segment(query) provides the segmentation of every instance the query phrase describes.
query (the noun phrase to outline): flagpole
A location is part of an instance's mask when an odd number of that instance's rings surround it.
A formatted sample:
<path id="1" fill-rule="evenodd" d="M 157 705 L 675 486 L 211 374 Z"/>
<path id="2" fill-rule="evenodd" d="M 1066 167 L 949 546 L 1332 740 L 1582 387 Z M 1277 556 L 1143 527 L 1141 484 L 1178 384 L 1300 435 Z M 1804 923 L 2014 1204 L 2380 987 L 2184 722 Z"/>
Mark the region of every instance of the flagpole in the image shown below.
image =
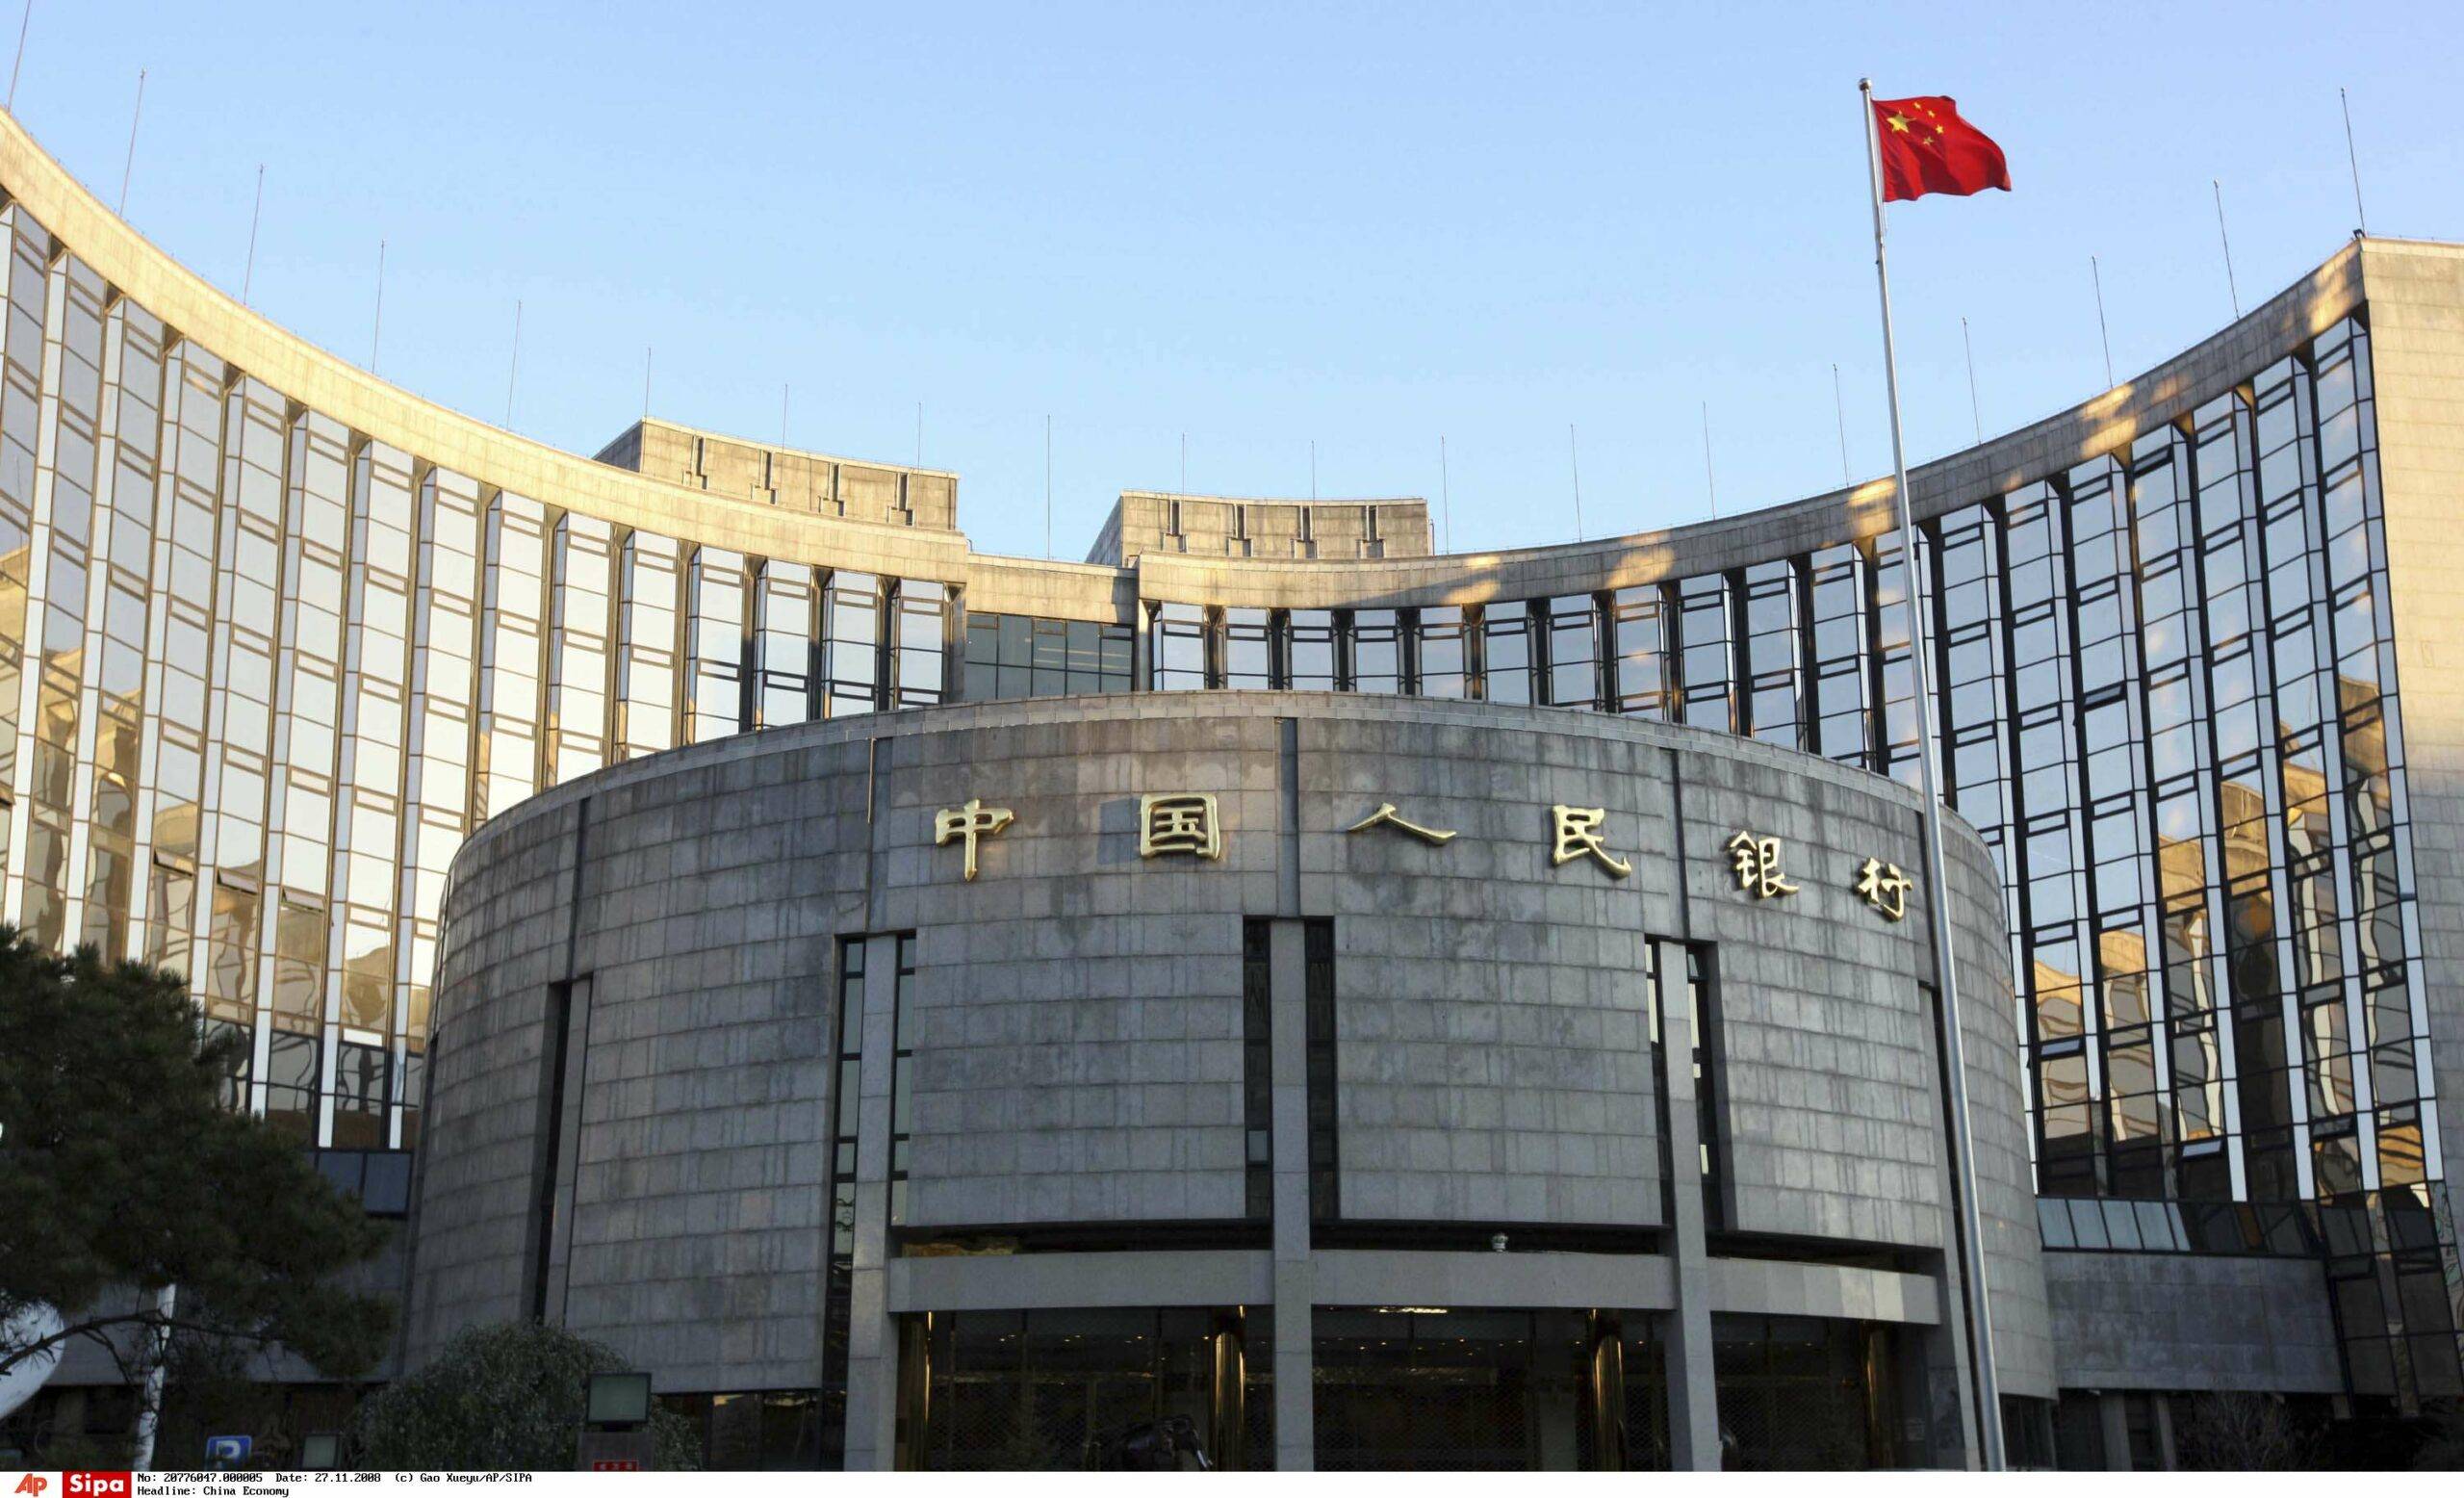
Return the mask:
<path id="1" fill-rule="evenodd" d="M 1861 108 L 1867 149 L 1877 271 L 1912 684 L 1917 727 L 1929 930 L 1935 969 L 1955 1154 L 1954 1190 L 1983 1469 L 2003 1471 L 2006 1461 L 1980 1224 L 1978 1220 L 1974 1150 L 1954 958 L 1927 661 L 1928 639 L 1919 600 L 1923 590 L 1905 452 L 1886 251 L 1885 215 L 1879 142 L 1870 79 L 1860 79 Z"/>

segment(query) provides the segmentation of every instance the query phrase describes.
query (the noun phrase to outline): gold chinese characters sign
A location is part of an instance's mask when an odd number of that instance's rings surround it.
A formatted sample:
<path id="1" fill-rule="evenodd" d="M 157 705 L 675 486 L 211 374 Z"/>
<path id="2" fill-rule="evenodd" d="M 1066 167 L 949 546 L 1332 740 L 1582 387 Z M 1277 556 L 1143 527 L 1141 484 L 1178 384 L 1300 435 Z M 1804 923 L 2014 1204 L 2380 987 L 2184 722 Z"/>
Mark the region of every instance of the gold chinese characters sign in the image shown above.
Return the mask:
<path id="1" fill-rule="evenodd" d="M 1581 856 L 1594 859 L 1615 878 L 1625 878 L 1631 873 L 1631 864 L 1615 857 L 1606 846 L 1602 829 L 1605 819 L 1605 808 L 1579 808 L 1560 804 L 1552 807 L 1553 843 L 1551 866 L 1559 866 Z"/>
<path id="2" fill-rule="evenodd" d="M 978 798 L 971 798 L 962 808 L 939 810 L 935 817 L 935 846 L 943 846 L 955 839 L 964 839 L 963 879 L 971 883 L 978 877 L 979 838 L 996 837 L 1014 820 L 1014 812 L 1005 808 L 986 808 Z"/>
<path id="3" fill-rule="evenodd" d="M 1758 900 L 1792 894 L 1800 888 L 1787 880 L 1782 870 L 1783 850 L 1780 838 L 1740 830 L 1726 843 L 1738 889 L 1752 892 Z"/>
<path id="4" fill-rule="evenodd" d="M 1913 886 L 1913 880 L 1897 866 L 1868 856 L 1863 863 L 1852 890 L 1893 923 L 1903 920 L 1907 913 L 1907 897 Z"/>
<path id="5" fill-rule="evenodd" d="M 1138 810 L 1138 850 L 1142 860 L 1179 853 L 1210 862 L 1223 859 L 1226 837 L 1217 795 L 1201 791 L 1142 794 Z M 1604 807 L 1551 806 L 1551 866 L 1589 858 L 1614 878 L 1630 877 L 1633 865 L 1609 848 Z M 1784 872 L 1783 840 L 1749 829 L 1736 831 L 1725 845 L 1737 889 L 1762 900 L 1794 894 L 1801 890 Z M 936 847 L 962 840 L 964 851 L 962 878 L 970 883 L 979 876 L 981 839 L 998 837 L 1015 821 L 1014 812 L 972 797 L 962 807 L 937 810 L 934 818 Z M 1904 921 L 1915 881 L 1898 865 L 1867 856 L 1851 886 L 1852 892 L 1887 920 Z M 1393 802 L 1384 802 L 1344 831 L 1351 835 L 1385 827 L 1436 847 L 1446 847 L 1460 832 L 1413 822 Z"/>
<path id="6" fill-rule="evenodd" d="M 1173 853 L 1184 853 L 1207 860 L 1220 860 L 1223 853 L 1223 836 L 1217 797 L 1212 793 L 1142 794 L 1139 807 L 1138 850 L 1142 860 Z"/>
<path id="7" fill-rule="evenodd" d="M 1411 822 L 1401 815 L 1392 802 L 1381 804 L 1364 819 L 1345 829 L 1347 833 L 1359 833 L 1381 825 L 1390 826 L 1433 845 L 1442 846 L 1455 838 L 1458 831 L 1435 829 Z"/>

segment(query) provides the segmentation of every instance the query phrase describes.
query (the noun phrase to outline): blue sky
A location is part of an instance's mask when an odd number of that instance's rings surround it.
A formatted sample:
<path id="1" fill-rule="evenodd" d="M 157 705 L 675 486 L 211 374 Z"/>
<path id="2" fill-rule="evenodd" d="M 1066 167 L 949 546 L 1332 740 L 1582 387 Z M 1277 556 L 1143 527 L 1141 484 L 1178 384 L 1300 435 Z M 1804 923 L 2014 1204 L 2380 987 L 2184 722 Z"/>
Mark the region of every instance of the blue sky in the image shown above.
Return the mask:
<path id="1" fill-rule="evenodd" d="M 645 346 L 656 348 L 653 407 L 672 420 L 774 439 L 785 383 L 792 444 L 889 460 L 922 460 L 962 474 L 962 521 L 982 550 L 1042 553 L 1046 416 L 1053 420 L 1057 551 L 1081 555 L 1118 489 L 1181 485 L 1196 492 L 1307 495 L 1313 440 L 1321 495 L 1440 495 L 1439 438 L 1446 437 L 1456 550 L 1536 544 L 1574 533 L 1567 426 L 1578 429 L 1584 528 L 1598 535 L 1703 517 L 1705 401 L 1723 510 L 1779 503 L 1839 481 L 1831 365 L 1842 372 L 1850 461 L 1861 479 L 1888 461 L 1855 80 L 1870 72 L 1884 94 L 1945 92 L 2006 147 L 2017 191 L 1894 207 L 1892 247 L 1912 458 L 1963 447 L 1974 435 L 1959 319 L 1970 319 L 1985 429 L 2002 430 L 2087 398 L 2105 384 L 2088 257 L 2100 256 L 2115 369 L 2126 378 L 2230 319 L 2210 179 L 2220 179 L 2246 308 L 2335 251 L 2355 225 L 2336 89 L 2350 90 L 2370 225 L 2380 234 L 2464 238 L 2464 162 L 2451 104 L 2460 17 L 2430 6 L 1248 6 L 832 7 L 782 4 L 141 4 L 35 0 L 14 109 L 42 143 L 109 202 L 117 197 L 139 69 L 149 70 L 127 212 L 140 230 L 222 287 L 241 288 L 257 166 L 267 168 L 253 301 L 293 330 L 356 361 L 369 356 L 379 238 L 387 243 L 380 373 L 428 399 L 501 422 L 517 299 L 524 305 L 515 429 L 588 453 L 640 411 Z M 0 0 L 0 47 L 19 8 Z"/>

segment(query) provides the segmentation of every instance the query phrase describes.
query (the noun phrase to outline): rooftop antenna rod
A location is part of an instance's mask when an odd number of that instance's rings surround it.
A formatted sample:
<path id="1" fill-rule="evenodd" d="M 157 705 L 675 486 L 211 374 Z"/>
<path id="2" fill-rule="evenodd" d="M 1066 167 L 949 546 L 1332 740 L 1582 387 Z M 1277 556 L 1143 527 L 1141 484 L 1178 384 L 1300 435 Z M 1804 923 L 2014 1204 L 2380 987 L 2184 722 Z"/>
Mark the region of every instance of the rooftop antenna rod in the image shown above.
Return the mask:
<path id="1" fill-rule="evenodd" d="M 2344 88 L 2336 88 L 2336 102 L 2344 106 L 2344 159 L 2353 169 L 2353 221 L 2360 226 L 2352 232 L 2367 240 L 2371 231 L 2371 216 L 2360 210 L 2360 153 L 2353 149 L 2353 101 L 2344 95 Z M 25 40 L 20 36 L 16 52 L 25 52 Z M 10 92 L 13 96 L 18 88 L 10 83 Z M 35 7 L 35 0 L 27 0 L 27 11 Z"/>
<path id="2" fill-rule="evenodd" d="M 142 100 L 147 69 L 141 68 L 128 149 L 124 164 L 123 180 L 116 212 L 124 219 L 127 198 L 133 168 L 133 161 L 141 115 Z"/>
<path id="3" fill-rule="evenodd" d="M 507 395 L 505 406 L 504 428 L 510 429 L 513 418 L 515 384 L 518 374 L 519 352 L 523 314 L 523 302 L 518 297 L 513 335 L 512 351 L 509 367 Z"/>
<path id="4" fill-rule="evenodd" d="M 1981 404 L 1979 400 L 1973 355 L 1972 340 L 1969 330 L 1968 321 L 1964 315 L 1962 319 L 1963 336 L 1971 398 L 1972 418 L 1977 443 L 1982 443 Z"/>
<path id="5" fill-rule="evenodd" d="M 2105 311 L 2101 292 L 2101 279 L 2097 257 L 2092 254 L 2092 279 L 2093 283 L 2099 322 L 2100 339 L 2103 349 L 2106 377 L 2109 391 L 2115 383 Z"/>
<path id="6" fill-rule="evenodd" d="M 375 306 L 372 334 L 372 345 L 369 368 L 372 374 L 376 370 L 381 338 L 382 300 L 387 244 L 384 239 L 380 237 L 379 259 L 376 274 Z"/>
<path id="7" fill-rule="evenodd" d="M 5 109 L 13 114 L 13 101 L 22 62 L 34 0 L 26 0 L 21 21 L 21 26 Z"/>
<path id="8" fill-rule="evenodd" d="M 1053 418 L 1049 413 L 1046 418 L 1045 466 L 1046 556 L 1049 561 L 1053 556 Z"/>
<path id="9" fill-rule="evenodd" d="M 1707 400 L 1701 406 L 1707 480 L 1707 492 L 1708 496 L 1711 518 L 1717 519 L 1716 486 L 1712 459 L 1712 452 L 1707 414 Z"/>
<path id="10" fill-rule="evenodd" d="M 1441 517 L 1444 529 L 1443 547 L 1448 552 L 1451 552 L 1450 531 L 1450 491 L 1446 436 L 1441 433 Z"/>
<path id="11" fill-rule="evenodd" d="M 262 193 L 265 171 L 264 164 L 258 168 L 247 257 L 244 273 L 243 304 L 249 305 L 252 290 L 253 259 L 257 242 L 262 203 Z"/>
<path id="12" fill-rule="evenodd" d="M 2220 231 L 2228 281 L 2228 290 L 2235 319 L 2239 320 L 2241 313 L 2238 297 L 2238 286 L 2235 278 L 2225 217 L 2220 193 L 2220 179 L 2212 179 Z"/>
<path id="13" fill-rule="evenodd" d="M 1569 423 L 1570 474 L 1571 473 L 1578 542 L 1584 538 L 1581 511 L 1579 484 L 1578 452 L 1577 448 L 1575 424 Z"/>
<path id="14" fill-rule="evenodd" d="M 1838 365 L 1835 361 L 1831 367 L 1834 377 L 1835 391 L 1835 404 L 1842 467 L 1843 488 L 1853 485 L 1844 422 L 1844 404 Z"/>

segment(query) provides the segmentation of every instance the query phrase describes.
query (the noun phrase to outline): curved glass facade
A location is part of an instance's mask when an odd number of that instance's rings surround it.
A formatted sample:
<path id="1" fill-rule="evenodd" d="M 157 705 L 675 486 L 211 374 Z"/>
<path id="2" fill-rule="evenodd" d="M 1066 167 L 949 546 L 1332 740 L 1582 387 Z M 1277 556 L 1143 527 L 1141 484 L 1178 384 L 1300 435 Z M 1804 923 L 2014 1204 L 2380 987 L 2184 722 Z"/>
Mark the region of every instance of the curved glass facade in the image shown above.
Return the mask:
<path id="1" fill-rule="evenodd" d="M 2179 420 L 2130 434 L 2106 455 L 1955 508 L 1919 526 L 1918 548 L 1946 794 L 1995 851 L 2012 931 L 2039 1188 L 2046 1195 L 2315 1204 L 2330 1258 L 2355 1393 L 2458 1393 L 2451 1227 L 2430 1181 L 2443 1178 L 2396 684 L 2366 319 L 2353 316 Z M 1151 605 L 1155 689 L 1311 686 L 1556 706 L 1684 721 L 1857 764 L 1914 785 L 1918 770 L 1896 533 L 1644 585 L 1463 606 L 1321 611 Z"/>
<path id="2" fill-rule="evenodd" d="M 1223 563 L 1213 602 L 1155 598 L 1142 556 L 1116 607 L 1034 614 L 992 558 L 885 572 L 886 525 L 842 522 L 851 547 L 759 555 L 735 513 L 766 506 L 629 479 L 661 500 L 630 524 L 533 481 L 522 463 L 480 472 L 360 428 L 206 347 L 9 201 L 0 349 L 0 915 L 50 944 L 88 943 L 185 970 L 209 1020 L 254 1037 L 231 1095 L 325 1148 L 413 1148 L 437 923 L 450 856 L 474 827 L 540 789 L 635 756 L 763 727 L 968 699 L 1272 686 L 1535 704 L 1702 724 L 1913 782 L 1916 728 L 1901 600 L 1912 572 L 1891 533 L 1775 524 L 1768 547 L 1723 538 L 1717 567 L 1685 568 L 1683 535 L 1634 540 L 1670 566 L 1603 566 L 1600 585 L 1519 595 L 1388 585 L 1396 560 Z M 2044 1196 L 2304 1204 L 2332 1277 L 2354 1393 L 2456 1394 L 2457 1266 L 2444 1177 L 2391 608 L 2367 307 L 2258 355 L 2233 385 L 2176 417 L 2108 433 L 2095 457 L 1978 484 L 1924 520 L 1914 570 L 1927 610 L 1945 786 L 1998 856 L 2016 969 L 2036 1172 Z M 1348 607 L 1261 606 L 1303 571 Z M 212 295 L 148 261 L 144 274 L 186 298 Z M 469 422 L 468 452 L 513 441 Z"/>

